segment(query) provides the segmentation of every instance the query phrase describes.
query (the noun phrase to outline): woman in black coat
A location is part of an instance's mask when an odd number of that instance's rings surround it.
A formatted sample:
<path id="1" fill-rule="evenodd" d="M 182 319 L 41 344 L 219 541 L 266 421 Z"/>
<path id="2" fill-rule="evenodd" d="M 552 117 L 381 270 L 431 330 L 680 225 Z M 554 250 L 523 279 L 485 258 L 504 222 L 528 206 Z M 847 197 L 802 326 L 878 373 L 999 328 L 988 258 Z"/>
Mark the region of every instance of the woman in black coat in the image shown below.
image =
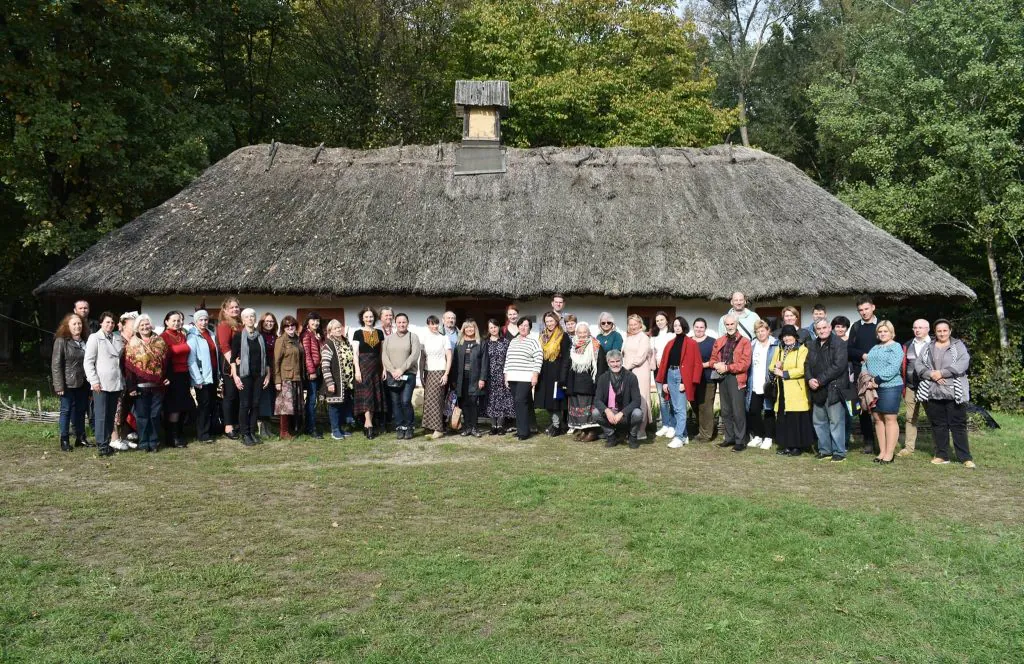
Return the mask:
<path id="1" fill-rule="evenodd" d="M 597 440 L 600 432 L 599 425 L 593 414 L 593 407 L 598 376 L 608 369 L 604 350 L 596 339 L 591 336 L 589 325 L 585 322 L 577 324 L 576 335 L 569 353 L 570 361 L 566 390 L 569 399 L 568 412 L 568 427 L 574 431 L 574 439 L 589 442 Z"/>
<path id="2" fill-rule="evenodd" d="M 547 431 L 548 436 L 559 436 L 566 432 L 567 424 L 563 414 L 566 408 L 566 387 L 569 365 L 570 339 L 560 325 L 559 315 L 550 311 L 544 314 L 544 327 L 539 340 L 543 355 L 543 362 L 535 394 L 535 404 L 547 410 L 551 417 L 551 424 Z"/>
<path id="3" fill-rule="evenodd" d="M 480 437 L 482 433 L 477 430 L 478 410 L 478 399 L 486 393 L 486 385 L 489 375 L 489 362 L 486 346 L 481 342 L 476 324 L 473 319 L 466 319 L 462 326 L 458 342 L 452 356 L 451 369 L 452 383 L 463 413 L 463 424 L 460 435 Z"/>

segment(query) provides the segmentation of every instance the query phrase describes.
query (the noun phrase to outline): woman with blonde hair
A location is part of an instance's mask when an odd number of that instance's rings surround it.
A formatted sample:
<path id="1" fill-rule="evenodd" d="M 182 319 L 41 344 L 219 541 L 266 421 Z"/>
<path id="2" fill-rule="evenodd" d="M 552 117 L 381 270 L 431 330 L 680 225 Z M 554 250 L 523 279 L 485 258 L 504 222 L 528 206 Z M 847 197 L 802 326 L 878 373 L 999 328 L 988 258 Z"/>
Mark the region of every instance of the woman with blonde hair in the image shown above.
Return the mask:
<path id="1" fill-rule="evenodd" d="M 799 345 L 805 345 L 811 340 L 813 335 L 806 328 L 801 328 L 800 323 L 801 318 L 799 310 L 793 306 L 786 306 L 782 308 L 778 324 L 779 328 L 771 332 L 771 336 L 778 339 L 782 329 L 786 326 L 793 326 L 797 331 Z"/>
<path id="2" fill-rule="evenodd" d="M 346 418 L 346 406 L 353 388 L 355 375 L 354 356 L 352 347 L 346 338 L 344 325 L 336 319 L 332 319 L 326 326 L 326 339 L 321 349 L 321 367 L 325 388 L 325 397 L 333 439 L 339 440 L 352 436 L 342 428 Z"/>
<path id="3" fill-rule="evenodd" d="M 215 333 L 217 344 L 222 360 L 220 374 L 223 378 L 222 413 L 225 436 L 233 440 L 238 438 L 238 434 L 234 430 L 238 423 L 238 403 L 239 395 L 231 376 L 231 368 L 233 361 L 231 353 L 231 340 L 241 327 L 240 315 L 241 309 L 238 298 L 230 296 L 222 301 L 218 316 L 218 322 Z"/>
<path id="4" fill-rule="evenodd" d="M 897 417 L 902 399 L 903 385 L 902 373 L 904 358 L 904 351 L 902 345 L 895 341 L 895 328 L 887 319 L 877 322 L 876 335 L 879 343 L 870 349 L 862 370 L 872 376 L 877 387 L 877 399 L 871 410 L 871 416 L 880 451 L 878 456 L 873 460 L 877 463 L 888 464 L 893 462 L 895 451 L 899 436 L 899 426 Z"/>
<path id="5" fill-rule="evenodd" d="M 269 368 L 273 358 L 267 353 L 263 338 L 258 329 L 255 310 L 248 308 L 241 312 L 242 328 L 232 339 L 231 350 L 234 360 L 231 365 L 231 373 L 232 379 L 239 393 L 239 412 L 238 419 L 244 445 L 251 446 L 262 442 L 258 434 L 258 420 L 260 396 L 263 390 L 270 382 Z"/>
<path id="6" fill-rule="evenodd" d="M 631 314 L 627 320 L 627 334 L 622 346 L 623 362 L 623 368 L 631 371 L 637 378 L 640 390 L 644 420 L 638 434 L 638 440 L 646 440 L 646 427 L 651 421 L 651 408 L 650 403 L 652 368 L 653 364 L 653 349 L 650 337 L 647 336 L 644 321 L 638 314 Z"/>
<path id="7" fill-rule="evenodd" d="M 451 373 L 453 386 L 463 413 L 464 421 L 460 435 L 479 437 L 483 434 L 477 430 L 479 398 L 485 394 L 486 384 L 489 377 L 489 361 L 487 355 L 487 347 L 481 343 L 477 326 L 473 318 L 467 318 L 462 325 L 458 342 L 452 354 L 452 364 Z"/>
<path id="8" fill-rule="evenodd" d="M 548 411 L 552 422 L 546 432 L 550 436 L 559 436 L 565 433 L 567 424 L 563 418 L 566 396 L 565 389 L 568 375 L 570 340 L 560 324 L 560 317 L 551 310 L 543 315 L 543 328 L 539 338 L 543 356 L 543 361 L 535 393 L 535 405 Z"/>

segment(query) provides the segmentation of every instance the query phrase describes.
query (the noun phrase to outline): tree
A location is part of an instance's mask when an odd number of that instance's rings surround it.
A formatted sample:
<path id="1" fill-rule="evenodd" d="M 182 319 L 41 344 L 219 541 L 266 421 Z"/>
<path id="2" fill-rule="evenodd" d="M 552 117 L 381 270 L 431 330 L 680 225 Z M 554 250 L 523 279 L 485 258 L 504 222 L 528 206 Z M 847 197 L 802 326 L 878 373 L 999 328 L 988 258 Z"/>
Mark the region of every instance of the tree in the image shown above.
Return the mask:
<path id="1" fill-rule="evenodd" d="M 976 269 L 969 265 L 981 260 L 988 272 L 1001 347 L 1010 346 L 1004 294 L 1006 269 L 1018 270 L 1022 256 L 1019 244 L 1024 226 L 1024 96 L 1024 25 L 1022 0 L 976 0 L 967 13 L 957 0 L 934 0 L 918 3 L 865 33 L 854 67 L 848 76 L 835 75 L 811 90 L 822 142 L 848 159 L 848 170 L 839 189 L 842 197 L 867 217 L 924 251 L 955 253 L 970 273 Z"/>
<path id="2" fill-rule="evenodd" d="M 815 2 L 811 0 L 690 0 L 685 6 L 699 23 L 710 41 L 713 67 L 718 79 L 721 92 L 729 91 L 739 112 L 739 127 L 743 146 L 750 146 L 747 118 L 750 88 L 762 64 L 761 53 L 771 37 L 782 38 L 793 15 L 798 12 L 808 13 Z"/>
<path id="3" fill-rule="evenodd" d="M 564 145 L 703 145 L 719 141 L 735 123 L 735 113 L 715 108 L 711 98 L 715 83 L 709 71 L 696 62 L 696 27 L 673 14 L 671 3 L 647 1 L 587 0 L 476 0 L 465 15 L 459 30 L 464 58 L 461 70 L 465 78 L 497 78 L 511 81 L 514 101 L 502 133 L 507 142 L 521 146 Z"/>

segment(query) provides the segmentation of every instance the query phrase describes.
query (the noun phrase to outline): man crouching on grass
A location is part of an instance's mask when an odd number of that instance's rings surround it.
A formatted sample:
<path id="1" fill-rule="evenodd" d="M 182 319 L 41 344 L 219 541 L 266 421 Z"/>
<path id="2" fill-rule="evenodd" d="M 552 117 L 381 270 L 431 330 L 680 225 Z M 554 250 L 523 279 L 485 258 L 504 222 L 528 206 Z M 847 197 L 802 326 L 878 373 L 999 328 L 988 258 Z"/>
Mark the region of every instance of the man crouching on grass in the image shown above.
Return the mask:
<path id="1" fill-rule="evenodd" d="M 609 370 L 603 373 L 598 377 L 595 390 L 593 414 L 595 419 L 601 427 L 606 447 L 614 447 L 619 443 L 617 430 L 628 429 L 628 444 L 631 449 L 639 448 L 638 433 L 644 421 L 638 380 L 633 373 L 622 369 L 622 352 L 617 350 L 610 350 L 606 357 Z"/>

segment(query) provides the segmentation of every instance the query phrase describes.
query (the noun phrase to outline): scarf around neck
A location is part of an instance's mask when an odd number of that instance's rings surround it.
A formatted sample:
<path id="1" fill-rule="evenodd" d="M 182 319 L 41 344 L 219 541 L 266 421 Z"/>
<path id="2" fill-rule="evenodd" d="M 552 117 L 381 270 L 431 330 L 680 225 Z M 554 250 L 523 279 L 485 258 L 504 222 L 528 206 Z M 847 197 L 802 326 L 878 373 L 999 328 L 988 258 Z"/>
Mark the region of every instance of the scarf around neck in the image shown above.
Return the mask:
<path id="1" fill-rule="evenodd" d="M 544 332 L 541 335 L 541 342 L 543 353 L 543 359 L 546 361 L 553 361 L 559 358 L 560 354 L 560 346 L 564 333 L 561 327 L 556 326 L 554 330 L 549 331 L 545 328 Z"/>
<path id="2" fill-rule="evenodd" d="M 240 333 L 241 339 L 239 360 L 240 358 L 239 375 L 243 378 L 250 376 L 249 341 L 257 340 L 260 350 L 260 377 L 264 376 L 266 371 L 266 347 L 262 335 L 255 329 L 251 334 L 243 328 Z"/>
<path id="3" fill-rule="evenodd" d="M 573 372 L 580 373 L 589 372 L 592 378 L 596 378 L 597 368 L 597 363 L 596 359 L 600 343 L 592 337 L 583 338 L 577 338 L 570 352 L 570 358 Z"/>
<path id="4" fill-rule="evenodd" d="M 166 342 L 158 335 L 154 333 L 147 340 L 138 335 L 134 335 L 125 348 L 125 362 L 133 373 L 145 382 L 158 382 L 164 379 L 164 364 L 168 349 Z"/>

